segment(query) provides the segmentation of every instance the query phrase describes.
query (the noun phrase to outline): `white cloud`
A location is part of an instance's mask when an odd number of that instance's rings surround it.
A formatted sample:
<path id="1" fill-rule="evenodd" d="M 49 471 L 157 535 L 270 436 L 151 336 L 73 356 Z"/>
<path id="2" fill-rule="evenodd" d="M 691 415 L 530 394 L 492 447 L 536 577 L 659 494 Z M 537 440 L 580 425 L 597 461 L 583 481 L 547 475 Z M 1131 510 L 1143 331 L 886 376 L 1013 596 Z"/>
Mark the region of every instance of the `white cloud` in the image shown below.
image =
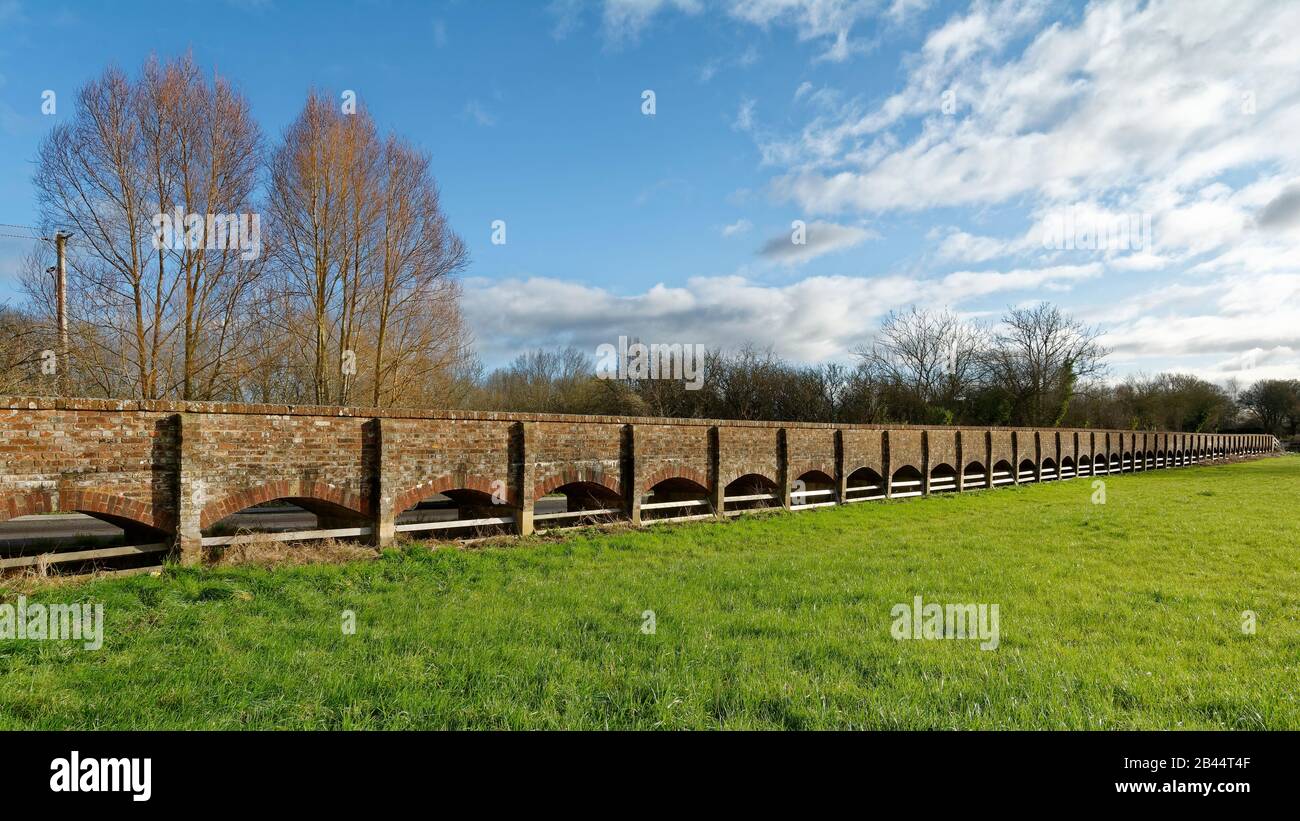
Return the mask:
<path id="1" fill-rule="evenodd" d="M 748 233 L 753 228 L 753 224 L 747 219 L 741 218 L 735 222 L 725 226 L 720 230 L 723 237 L 730 237 Z"/>
<path id="2" fill-rule="evenodd" d="M 782 285 L 769 285 L 738 276 L 698 277 L 677 288 L 659 284 L 640 294 L 619 295 L 602 288 L 539 277 L 504 281 L 477 279 L 468 281 L 463 304 L 482 353 L 488 363 L 505 361 L 521 351 L 539 345 L 573 344 L 589 349 L 622 335 L 637 336 L 646 341 L 686 342 L 733 348 L 747 341 L 773 346 L 783 355 L 805 363 L 848 359 L 851 348 L 868 340 L 888 311 L 910 305 L 952 306 L 964 300 L 1001 293 L 1033 292 L 1044 287 L 1067 287 L 1094 275 L 1094 267 L 1062 267 L 1037 271 L 1022 270 L 957 273 L 925 280 L 899 274 L 874 277 L 817 276 Z"/>
<path id="3" fill-rule="evenodd" d="M 652 19 L 660 10 L 673 9 L 689 14 L 698 14 L 703 8 L 699 0 L 605 0 L 602 18 L 602 29 L 608 44 L 615 46 L 636 40 Z"/>
<path id="4" fill-rule="evenodd" d="M 752 99 L 747 98 L 741 101 L 735 121 L 732 126 L 737 130 L 742 131 L 752 131 L 755 125 L 754 116 L 756 101 Z"/>
<path id="5" fill-rule="evenodd" d="M 859 24 L 879 14 L 881 4 L 876 0 L 730 0 L 728 12 L 733 18 L 759 26 L 786 25 L 794 29 L 800 42 L 812 41 L 829 42 L 817 59 L 840 62 L 870 50 L 871 41 L 853 37 L 853 30 Z M 904 2 L 904 6 L 917 4 Z"/>
<path id="6" fill-rule="evenodd" d="M 931 0 L 894 0 L 885 14 L 886 18 L 895 24 L 901 24 L 910 18 L 926 10 L 931 5 Z"/>
<path id="7" fill-rule="evenodd" d="M 1300 123 L 1300 102 L 1294 93 L 1300 53 L 1287 38 L 1272 33 L 1300 28 L 1300 5 L 1263 2 L 1217 3 L 1153 2 L 1144 7 L 1117 0 L 1092 4 L 1075 26 L 1065 21 L 1032 33 L 1042 22 L 1045 7 L 1040 2 L 978 3 L 927 35 L 902 91 L 871 107 L 852 99 L 830 115 L 816 117 L 799 134 L 762 145 L 764 156 L 789 168 L 773 182 L 773 191 L 814 213 L 872 212 L 1000 203 L 1026 195 L 1056 202 L 1097 198 L 1108 192 L 1137 189 L 1160 182 L 1175 196 L 1228 171 L 1274 163 L 1300 171 L 1300 144 L 1292 138 Z M 1007 57 L 1002 53 L 1023 34 L 1033 35 L 1021 53 Z M 1244 114 L 1241 95 L 1248 89 L 1258 102 L 1256 114 Z M 896 126 L 920 126 L 904 140 L 888 143 Z M 943 93 L 955 93 L 957 116 L 942 113 Z"/>

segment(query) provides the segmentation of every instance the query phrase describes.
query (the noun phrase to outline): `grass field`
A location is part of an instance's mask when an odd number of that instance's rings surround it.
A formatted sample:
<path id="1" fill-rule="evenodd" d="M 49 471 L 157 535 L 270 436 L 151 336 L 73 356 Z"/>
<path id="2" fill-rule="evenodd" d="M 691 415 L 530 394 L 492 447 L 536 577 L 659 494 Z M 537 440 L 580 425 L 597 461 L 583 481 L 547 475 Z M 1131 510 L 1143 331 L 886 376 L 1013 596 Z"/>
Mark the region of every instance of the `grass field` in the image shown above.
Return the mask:
<path id="1" fill-rule="evenodd" d="M 59 587 L 31 594 L 38 601 L 103 601 L 107 620 L 104 649 L 89 652 L 76 642 L 0 642 L 0 728 L 1300 728 L 1300 458 L 1286 457 L 1106 478 L 1106 504 L 1094 504 L 1090 479 L 1026 487 L 632 531 L 572 533 L 557 541 L 530 540 L 507 547 L 392 551 L 375 561 L 276 569 L 184 570 Z M 971 640 L 894 640 L 890 608 L 919 596 L 936 603 L 996 603 L 1000 614 L 1000 645 L 992 651 Z M 1242 612 L 1257 613 L 1256 634 L 1244 634 Z M 354 636 L 341 630 L 345 609 L 357 615 Z M 646 610 L 655 611 L 655 633 L 641 632 Z"/>

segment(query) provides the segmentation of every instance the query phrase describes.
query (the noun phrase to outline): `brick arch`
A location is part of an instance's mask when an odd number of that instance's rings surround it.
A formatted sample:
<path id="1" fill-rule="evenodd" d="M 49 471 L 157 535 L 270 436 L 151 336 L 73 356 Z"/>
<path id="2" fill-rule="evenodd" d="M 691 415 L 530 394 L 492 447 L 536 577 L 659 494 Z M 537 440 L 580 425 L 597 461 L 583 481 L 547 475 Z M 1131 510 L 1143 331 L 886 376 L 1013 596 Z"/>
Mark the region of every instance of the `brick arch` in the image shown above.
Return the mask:
<path id="1" fill-rule="evenodd" d="M 539 499 L 557 488 L 570 484 L 583 483 L 600 485 L 621 498 L 623 494 L 621 482 L 605 473 L 590 473 L 581 467 L 570 467 L 552 474 L 534 485 L 533 499 Z"/>
<path id="2" fill-rule="evenodd" d="M 204 529 L 232 514 L 261 503 L 278 499 L 310 499 L 329 503 L 350 511 L 360 516 L 370 516 L 370 503 L 355 493 L 317 481 L 285 480 L 265 483 L 255 487 L 234 493 L 205 505 L 200 515 L 200 528 Z"/>
<path id="3" fill-rule="evenodd" d="M 463 490 L 472 490 L 481 492 L 490 496 L 494 493 L 493 484 L 498 479 L 472 474 L 459 476 L 448 474 L 421 483 L 403 492 L 395 498 L 393 507 L 394 513 L 399 514 L 415 505 L 425 498 L 448 491 Z"/>
<path id="4" fill-rule="evenodd" d="M 833 481 L 835 481 L 836 473 L 833 467 L 828 468 L 822 465 L 811 463 L 802 463 L 804 464 L 792 465 L 789 471 L 789 475 L 792 480 L 796 480 L 801 476 L 810 472 L 816 472 L 823 473 Z"/>
<path id="5" fill-rule="evenodd" d="M 156 521 L 151 505 L 121 496 L 97 491 L 73 490 L 37 491 L 0 497 L 0 523 L 19 516 L 65 511 L 129 521 L 155 529 L 164 530 L 170 528 L 170 522 L 165 526 Z"/>
<path id="6" fill-rule="evenodd" d="M 780 486 L 776 480 L 770 477 L 761 469 L 757 469 L 743 468 L 732 475 L 720 484 L 724 488 L 742 477 L 750 475 L 755 475 L 767 480 L 774 486 L 779 488 Z M 803 471 L 797 474 L 792 474 L 797 478 Z"/>
<path id="7" fill-rule="evenodd" d="M 854 475 L 857 471 L 865 469 L 871 471 L 878 476 L 882 476 L 881 469 L 873 465 L 867 464 L 861 464 L 851 469 L 846 468 L 845 475 L 846 479 Z"/>
<path id="8" fill-rule="evenodd" d="M 670 465 L 662 468 L 647 476 L 643 481 L 644 490 L 649 490 L 661 482 L 671 479 L 684 479 L 695 483 L 707 492 L 709 488 L 707 477 L 702 473 L 689 467 L 683 466 Z"/>

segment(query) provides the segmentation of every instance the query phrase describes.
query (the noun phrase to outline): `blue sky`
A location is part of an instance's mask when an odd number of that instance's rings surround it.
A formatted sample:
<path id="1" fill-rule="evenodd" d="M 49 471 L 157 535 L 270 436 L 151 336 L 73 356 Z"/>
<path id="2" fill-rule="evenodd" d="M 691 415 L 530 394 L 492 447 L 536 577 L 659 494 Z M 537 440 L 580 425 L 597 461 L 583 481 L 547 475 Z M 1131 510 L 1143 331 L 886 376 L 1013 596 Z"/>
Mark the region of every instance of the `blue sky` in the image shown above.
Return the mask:
<path id="1" fill-rule="evenodd" d="M 0 0 L 0 223 L 35 223 L 31 160 L 46 129 L 71 113 L 76 88 L 112 62 L 134 73 L 151 51 L 170 57 L 192 48 L 199 63 L 234 80 L 247 95 L 270 142 L 295 115 L 308 89 L 354 90 L 382 127 L 402 133 L 430 151 L 452 224 L 471 246 L 464 301 L 482 359 L 494 365 L 531 346 L 571 343 L 590 349 L 623 335 L 658 341 L 733 346 L 749 339 L 802 361 L 848 360 L 888 310 L 917 304 L 945 307 L 991 322 L 1008 305 L 1048 299 L 1106 330 L 1115 376 L 1177 368 L 1216 380 L 1300 375 L 1300 52 L 1288 38 L 1300 29 L 1300 4 L 1236 2 L 946 3 L 921 0 L 640 0 L 333 3 L 278 0 L 71 3 Z M 1080 226 L 1151 225 L 1145 247 L 1062 250 L 1041 240 L 1067 217 Z M 30 243 L 0 237 L 0 301 L 17 301 L 16 262 Z M 491 223 L 506 221 L 506 245 L 491 244 Z M 57 93 L 57 114 L 40 113 L 45 89 Z M 806 225 L 806 244 L 790 242 L 795 220 Z M 641 112 L 646 89 L 656 95 L 653 117 Z"/>

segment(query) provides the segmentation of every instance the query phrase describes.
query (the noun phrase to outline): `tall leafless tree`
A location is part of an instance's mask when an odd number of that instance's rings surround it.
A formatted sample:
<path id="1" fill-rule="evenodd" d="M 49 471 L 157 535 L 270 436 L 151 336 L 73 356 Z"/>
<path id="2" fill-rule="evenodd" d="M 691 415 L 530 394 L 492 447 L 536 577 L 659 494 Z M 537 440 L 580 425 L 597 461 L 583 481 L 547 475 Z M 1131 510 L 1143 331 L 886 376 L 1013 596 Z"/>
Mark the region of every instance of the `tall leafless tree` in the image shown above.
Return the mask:
<path id="1" fill-rule="evenodd" d="M 171 61 L 148 60 L 136 81 L 114 66 L 81 88 L 71 121 L 54 127 L 40 145 L 35 180 L 43 225 L 74 232 L 68 255 L 70 325 L 78 330 L 73 367 L 100 371 L 106 389 L 143 398 L 210 398 L 227 390 L 224 365 L 236 357 L 240 337 L 234 331 L 249 284 L 258 276 L 259 261 L 244 259 L 246 248 L 209 249 L 208 215 L 250 214 L 259 157 L 259 131 L 245 99 L 221 76 L 205 79 L 190 55 Z M 158 215 L 198 215 L 204 222 L 193 243 L 158 244 Z M 29 275 L 26 288 L 34 306 L 48 316 L 52 311 L 39 269 Z"/>

